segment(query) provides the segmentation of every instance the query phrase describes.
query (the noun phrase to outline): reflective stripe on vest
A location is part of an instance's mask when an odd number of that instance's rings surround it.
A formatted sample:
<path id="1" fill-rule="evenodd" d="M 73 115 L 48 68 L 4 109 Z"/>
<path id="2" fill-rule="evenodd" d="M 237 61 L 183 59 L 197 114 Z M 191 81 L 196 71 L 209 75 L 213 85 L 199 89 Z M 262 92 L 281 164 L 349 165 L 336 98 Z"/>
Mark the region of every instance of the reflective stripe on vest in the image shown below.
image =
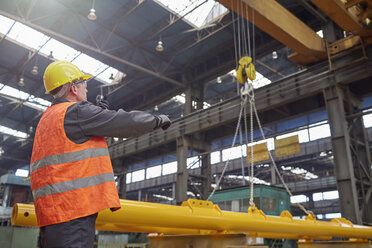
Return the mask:
<path id="1" fill-rule="evenodd" d="M 31 173 L 41 168 L 52 165 L 67 163 L 75 162 L 80 160 L 97 157 L 104 156 L 109 156 L 109 153 L 107 148 L 91 148 L 85 150 L 72 152 L 68 153 L 58 154 L 45 157 L 31 164 L 30 169 L 30 173 Z"/>
<path id="2" fill-rule="evenodd" d="M 32 191 L 34 199 L 35 200 L 40 197 L 64 192 L 83 188 L 97 185 L 102 183 L 109 182 L 114 182 L 114 174 L 112 173 L 105 173 L 103 174 L 102 174 L 90 177 L 76 179 L 74 180 L 51 184 L 41 187 Z"/>

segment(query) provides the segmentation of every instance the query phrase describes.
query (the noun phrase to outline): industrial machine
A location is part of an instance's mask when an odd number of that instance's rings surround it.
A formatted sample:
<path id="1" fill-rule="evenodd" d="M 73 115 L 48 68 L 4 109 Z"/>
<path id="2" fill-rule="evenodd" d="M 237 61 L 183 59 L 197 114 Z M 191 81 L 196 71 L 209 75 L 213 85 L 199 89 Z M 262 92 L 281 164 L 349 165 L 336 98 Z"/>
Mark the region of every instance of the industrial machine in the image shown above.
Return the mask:
<path id="1" fill-rule="evenodd" d="M 23 181 L 24 177 L 17 176 L 11 173 L 0 176 L 0 215 L 3 219 L 10 218 L 12 210 L 12 206 L 16 203 L 27 203 L 32 202 L 32 198 L 30 186 L 30 181 Z"/>
<path id="2" fill-rule="evenodd" d="M 279 216 L 282 211 L 290 209 L 290 198 L 288 194 L 285 189 L 280 188 L 266 185 L 255 185 L 254 190 L 254 202 L 256 207 L 260 209 L 266 214 Z M 218 205 L 221 210 L 224 210 L 238 212 L 247 212 L 249 207 L 249 202 L 250 190 L 249 186 L 243 186 L 241 187 L 231 188 L 218 191 L 217 190 L 210 200 L 214 203 Z"/>

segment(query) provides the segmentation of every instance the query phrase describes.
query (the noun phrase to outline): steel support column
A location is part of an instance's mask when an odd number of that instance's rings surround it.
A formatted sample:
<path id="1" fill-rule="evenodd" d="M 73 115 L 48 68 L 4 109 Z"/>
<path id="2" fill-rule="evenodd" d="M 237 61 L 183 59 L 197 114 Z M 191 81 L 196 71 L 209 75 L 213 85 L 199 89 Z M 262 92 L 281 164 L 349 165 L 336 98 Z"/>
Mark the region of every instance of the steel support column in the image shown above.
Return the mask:
<path id="1" fill-rule="evenodd" d="M 124 159 L 117 159 L 112 161 L 113 168 L 115 168 L 115 174 L 118 178 L 117 179 L 117 183 L 118 181 L 117 187 L 118 193 L 120 198 L 126 198 L 126 176 L 128 168 L 125 164 L 123 160 Z"/>
<path id="2" fill-rule="evenodd" d="M 176 200 L 177 204 L 181 204 L 183 201 L 187 200 L 187 192 L 188 180 L 187 161 L 189 142 L 187 137 L 183 136 L 177 138 L 177 171 L 176 192 Z"/>
<path id="3" fill-rule="evenodd" d="M 276 175 L 275 167 L 274 167 L 275 165 L 271 163 L 270 166 L 271 180 L 271 184 L 273 185 L 277 184 Z"/>
<path id="4" fill-rule="evenodd" d="M 191 86 L 186 89 L 185 94 L 186 102 L 185 100 L 184 115 L 188 115 L 196 110 L 203 109 L 204 90 L 204 86 L 202 85 L 196 85 L 192 84 Z"/>
<path id="5" fill-rule="evenodd" d="M 206 200 L 208 197 L 211 191 L 211 168 L 210 153 L 203 155 L 201 160 L 202 162 L 201 169 L 201 173 L 202 177 L 201 184 L 201 190 L 202 196 L 200 197 L 204 200 Z M 210 149 L 207 150 L 210 151 Z"/>
<path id="6" fill-rule="evenodd" d="M 125 166 L 122 171 L 120 177 L 119 175 L 118 189 L 119 197 L 122 198 L 126 198 L 126 188 L 127 180 L 126 182 L 127 174 L 127 169 L 129 169 Z"/>
<path id="7" fill-rule="evenodd" d="M 334 157 L 336 181 L 338 189 L 340 193 L 340 205 L 342 216 L 352 221 L 354 223 L 372 223 L 372 216 L 368 212 L 371 208 L 371 203 L 370 199 L 371 191 L 371 164 L 370 153 L 368 147 L 368 142 L 361 116 L 360 118 L 351 120 L 347 120 L 347 116 L 361 111 L 361 102 L 352 96 L 348 90 L 339 86 L 331 86 L 323 90 L 326 103 L 326 107 L 331 131 L 332 148 Z"/>

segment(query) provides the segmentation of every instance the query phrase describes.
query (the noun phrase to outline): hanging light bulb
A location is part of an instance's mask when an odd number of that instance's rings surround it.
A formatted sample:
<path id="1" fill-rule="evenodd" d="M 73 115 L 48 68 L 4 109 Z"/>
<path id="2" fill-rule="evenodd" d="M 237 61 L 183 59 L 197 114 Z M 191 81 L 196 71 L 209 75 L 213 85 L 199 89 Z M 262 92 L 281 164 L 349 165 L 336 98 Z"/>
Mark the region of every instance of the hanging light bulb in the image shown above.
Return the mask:
<path id="1" fill-rule="evenodd" d="M 157 111 L 158 111 L 158 107 L 159 106 L 155 105 L 154 110 Z"/>
<path id="2" fill-rule="evenodd" d="M 90 8 L 90 13 L 88 15 L 88 19 L 93 21 L 97 19 L 97 17 L 95 13 L 95 9 L 93 7 L 91 10 Z"/>
<path id="3" fill-rule="evenodd" d="M 18 82 L 18 84 L 21 88 L 22 87 L 25 85 L 23 76 L 21 76 Z"/>
<path id="4" fill-rule="evenodd" d="M 277 59 L 278 57 L 278 55 L 276 51 L 273 51 L 272 53 L 272 57 L 273 59 Z"/>
<path id="5" fill-rule="evenodd" d="M 161 40 L 159 40 L 157 46 L 156 47 L 156 51 L 161 52 L 164 50 L 163 43 Z"/>
<path id="6" fill-rule="evenodd" d="M 221 77 L 217 77 L 216 81 L 218 84 L 222 83 L 222 81 Z"/>
<path id="7" fill-rule="evenodd" d="M 36 75 L 38 75 L 38 67 L 35 65 L 34 65 L 31 71 L 31 74 Z"/>
<path id="8" fill-rule="evenodd" d="M 53 51 L 50 51 L 50 55 L 49 53 L 48 58 L 53 59 L 54 58 L 53 55 Z"/>

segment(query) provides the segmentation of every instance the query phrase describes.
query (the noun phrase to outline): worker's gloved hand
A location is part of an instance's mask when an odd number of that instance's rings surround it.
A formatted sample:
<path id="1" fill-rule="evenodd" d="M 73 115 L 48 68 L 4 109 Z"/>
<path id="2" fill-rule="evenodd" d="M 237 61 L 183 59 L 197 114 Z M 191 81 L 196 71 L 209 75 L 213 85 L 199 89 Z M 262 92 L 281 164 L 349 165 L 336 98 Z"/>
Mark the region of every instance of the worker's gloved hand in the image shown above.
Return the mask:
<path id="1" fill-rule="evenodd" d="M 102 108 L 103 109 L 108 109 L 109 107 L 109 103 L 105 97 L 100 95 L 99 94 L 96 98 L 96 106 L 98 106 Z"/>
<path id="2" fill-rule="evenodd" d="M 171 125 L 171 120 L 167 117 L 169 116 L 163 115 L 158 115 L 160 116 L 155 116 L 157 123 L 155 129 L 162 128 L 164 130 L 168 129 Z"/>
<path id="3" fill-rule="evenodd" d="M 97 107 L 98 106 L 104 109 L 108 109 L 109 107 L 109 102 L 106 100 L 101 100 L 101 101 L 97 103 Z"/>

